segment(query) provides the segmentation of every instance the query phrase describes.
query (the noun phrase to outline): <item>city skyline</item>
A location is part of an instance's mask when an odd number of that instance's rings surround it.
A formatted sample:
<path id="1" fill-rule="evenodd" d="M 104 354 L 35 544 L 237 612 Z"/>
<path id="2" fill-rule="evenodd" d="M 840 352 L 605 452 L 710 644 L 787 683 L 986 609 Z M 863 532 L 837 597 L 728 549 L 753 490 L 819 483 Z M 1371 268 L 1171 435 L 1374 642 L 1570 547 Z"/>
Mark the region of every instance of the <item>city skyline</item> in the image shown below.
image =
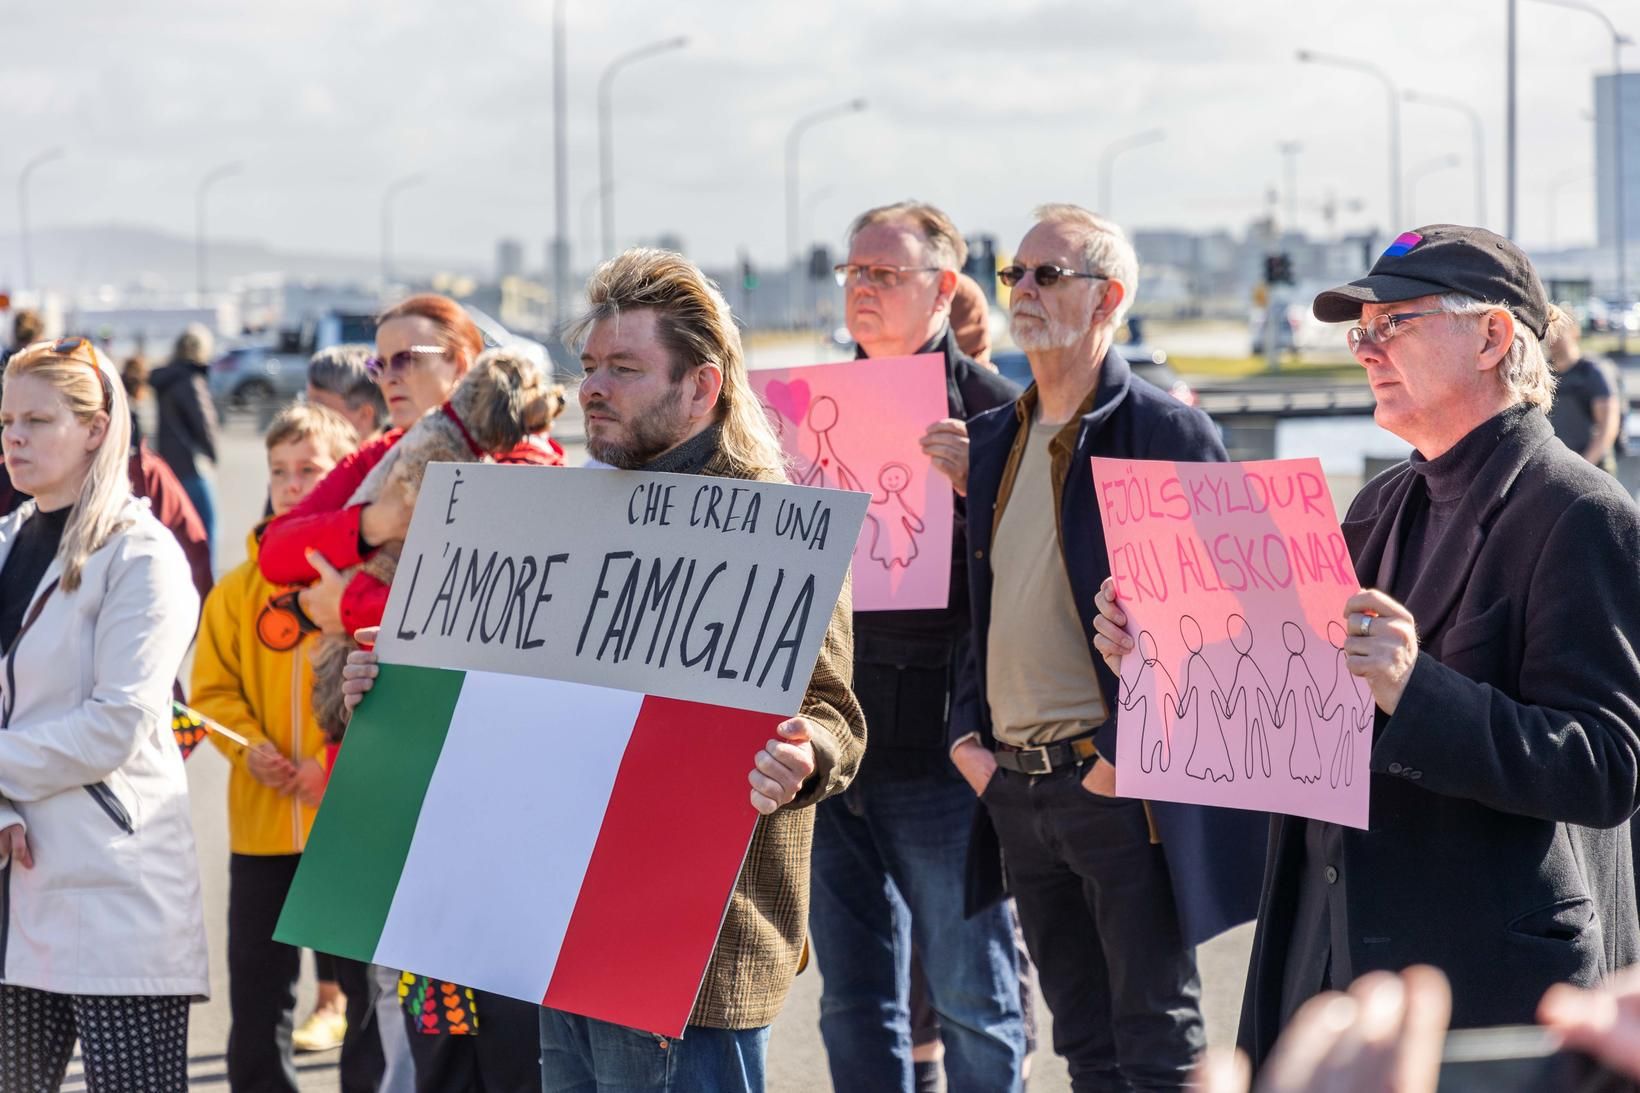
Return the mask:
<path id="1" fill-rule="evenodd" d="M 1262 0 L 1225 7 L 1196 0 L 1141 6 L 1047 2 L 1022 5 L 839 2 L 820 10 L 719 4 L 691 11 L 639 0 L 620 4 L 567 3 L 570 238 L 578 267 L 586 262 L 597 202 L 596 82 L 608 61 L 657 39 L 687 34 L 689 45 L 622 70 L 612 95 L 618 245 L 675 231 L 702 262 L 727 266 L 743 250 L 766 266 L 785 260 L 784 146 L 795 120 L 860 96 L 869 108 L 816 126 L 801 139 L 800 237 L 835 243 L 859 208 L 911 196 L 941 203 L 969 233 L 990 233 L 1010 247 L 1043 200 L 1100 205 L 1101 164 L 1113 144 L 1158 129 L 1165 139 L 1121 154 L 1110 177 L 1111 215 L 1130 228 L 1243 229 L 1257 215 L 1286 213 L 1282 142 L 1297 142 L 1298 228 L 1316 236 L 1327 228 L 1316 206 L 1331 194 L 1341 203 L 1335 230 L 1388 229 L 1385 89 L 1367 74 L 1296 61 L 1299 48 L 1375 63 L 1404 89 L 1461 99 L 1478 110 L 1485 126 L 1488 226 L 1503 227 L 1504 5 L 1476 0 L 1438 6 L 1387 0 L 1368 11 Z M 208 194 L 212 238 L 365 258 L 380 250 L 382 192 L 392 180 L 423 172 L 426 180 L 394 198 L 393 252 L 490 267 L 499 238 L 524 240 L 526 268 L 537 268 L 553 228 L 551 4 L 480 0 L 456 19 L 424 0 L 378 10 L 314 0 L 244 11 L 159 0 L 139 11 L 89 1 L 17 7 L 3 17 L 19 43 L 0 79 L 9 122 L 0 141 L 0 176 L 11 189 L 26 162 L 55 147 L 65 154 L 33 172 L 29 194 L 33 229 L 122 222 L 191 236 L 198 181 L 218 164 L 244 164 Z M 1520 0 L 1519 237 L 1530 247 L 1594 240 L 1594 76 L 1610 70 L 1610 38 L 1594 18 Z M 1403 216 L 1474 221 L 1475 185 L 1469 123 L 1458 112 L 1403 102 Z M 12 246 L 0 255 L 0 283 L 17 280 L 19 261 Z M 15 197 L 0 233 L 16 232 Z M 1562 180 L 1586 166 L 1586 189 Z M 28 45 L 73 41 L 67 52 Z"/>

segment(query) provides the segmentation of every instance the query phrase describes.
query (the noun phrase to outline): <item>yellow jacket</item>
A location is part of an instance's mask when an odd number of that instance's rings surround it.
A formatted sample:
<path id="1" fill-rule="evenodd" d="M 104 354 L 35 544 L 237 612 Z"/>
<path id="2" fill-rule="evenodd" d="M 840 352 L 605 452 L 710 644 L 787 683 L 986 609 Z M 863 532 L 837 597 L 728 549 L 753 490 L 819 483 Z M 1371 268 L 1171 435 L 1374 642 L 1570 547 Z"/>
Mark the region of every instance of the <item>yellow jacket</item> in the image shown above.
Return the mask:
<path id="1" fill-rule="evenodd" d="M 263 578 L 257 565 L 258 541 L 252 533 L 247 560 L 220 580 L 206 599 L 192 669 L 190 703 L 202 713 L 244 736 L 252 747 L 269 741 L 296 764 L 306 757 L 325 762 L 325 742 L 311 711 L 311 671 L 305 642 L 284 653 L 271 649 L 258 638 L 256 623 L 261 608 L 282 589 Z M 213 733 L 208 738 L 233 764 L 229 784 L 229 827 L 231 852 L 248 855 L 280 855 L 302 852 L 317 810 L 301 805 L 294 795 L 284 796 L 254 779 L 246 765 L 246 749 Z"/>

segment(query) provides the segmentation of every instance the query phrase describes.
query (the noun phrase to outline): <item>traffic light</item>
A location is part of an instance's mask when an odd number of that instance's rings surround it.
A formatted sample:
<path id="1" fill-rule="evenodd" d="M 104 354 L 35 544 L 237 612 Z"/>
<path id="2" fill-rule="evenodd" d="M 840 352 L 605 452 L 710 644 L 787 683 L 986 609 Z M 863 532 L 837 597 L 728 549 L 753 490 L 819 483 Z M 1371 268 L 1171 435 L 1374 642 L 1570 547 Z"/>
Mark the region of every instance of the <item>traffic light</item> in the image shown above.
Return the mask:
<path id="1" fill-rule="evenodd" d="M 741 255 L 741 277 L 743 289 L 747 291 L 755 290 L 759 284 L 759 278 L 753 263 L 747 255 Z"/>
<path id="2" fill-rule="evenodd" d="M 808 267 L 808 276 L 811 281 L 825 281 L 833 276 L 833 261 L 829 247 L 822 244 L 813 246 L 810 253 Z"/>
<path id="3" fill-rule="evenodd" d="M 1268 284 L 1277 285 L 1289 285 L 1294 284 L 1294 279 L 1291 258 L 1287 253 L 1278 253 L 1265 256 L 1265 280 Z"/>

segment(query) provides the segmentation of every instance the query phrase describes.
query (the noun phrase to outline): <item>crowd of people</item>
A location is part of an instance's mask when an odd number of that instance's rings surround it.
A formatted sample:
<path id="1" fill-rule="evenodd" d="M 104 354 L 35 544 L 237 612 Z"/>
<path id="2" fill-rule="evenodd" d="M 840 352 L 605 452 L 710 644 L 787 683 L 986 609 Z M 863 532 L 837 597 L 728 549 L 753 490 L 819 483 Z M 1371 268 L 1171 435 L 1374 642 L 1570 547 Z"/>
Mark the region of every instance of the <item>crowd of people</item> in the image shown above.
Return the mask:
<path id="1" fill-rule="evenodd" d="M 1134 646 L 1109 569 L 1089 457 L 1222 462 L 1228 455 L 1209 416 L 1135 376 L 1114 343 L 1135 301 L 1139 263 L 1120 227 L 1077 205 L 1043 205 L 1004 270 L 1010 337 L 1029 359 L 1032 383 L 1023 391 L 988 366 L 989 326 L 975 315 L 962 232 L 935 206 L 907 201 L 861 213 L 836 271 L 861 361 L 934 353 L 945 362 L 946 414 L 916 439 L 955 497 L 948 606 L 940 610 L 855 612 L 845 584 L 798 714 L 747 761 L 749 800 L 760 816 L 685 1034 L 672 1039 L 422 976 L 328 956 L 345 1091 L 752 1091 L 764 1089 L 770 1027 L 811 951 L 822 981 L 820 1031 L 837 1091 L 1022 1091 L 1028 1081 L 1038 991 L 1075 1090 L 1434 1089 L 1445 1029 L 1542 1021 L 1617 1073 L 1640 1077 L 1640 937 L 1630 825 L 1640 799 L 1640 510 L 1609 474 L 1622 401 L 1517 246 L 1483 229 L 1434 224 L 1403 235 L 1364 276 L 1316 298 L 1316 317 L 1337 323 L 1376 395 L 1376 420 L 1415 450 L 1360 491 L 1341 524 L 1363 591 L 1338 606 L 1347 666 L 1374 697 L 1370 827 L 1115 796 L 1118 679 Z M 312 360 L 306 399 L 278 413 L 266 433 L 267 508 L 241 564 L 212 585 L 216 420 L 205 381 L 209 335 L 190 330 L 164 369 L 119 373 L 89 340 L 22 329 L 0 392 L 8 515 L 0 526 L 0 1091 L 58 1089 L 77 1040 L 92 1090 L 185 1089 L 188 1002 L 206 993 L 205 924 L 182 763 L 167 713 L 198 618 L 187 700 L 244 741 L 215 736 L 229 774 L 229 1086 L 290 1093 L 299 952 L 272 937 L 339 747 L 313 703 L 313 644 L 354 637 L 342 692 L 355 705 L 380 679 L 371 645 L 389 590 L 368 563 L 404 540 L 415 503 L 409 491 L 366 486 L 418 419 L 442 412 L 463 431 L 456 390 L 475 368 L 532 366 L 484 343 L 457 302 L 419 294 L 382 312 L 373 345 L 326 350 Z M 597 268 L 576 330 L 587 453 L 602 467 L 781 481 L 786 459 L 750 383 L 736 322 L 718 289 L 682 255 L 635 248 Z M 1206 1054 L 1197 945 L 1256 919 L 1236 1056 Z M 555 472 L 566 460 L 547 426 L 481 457 Z M 158 455 L 134 435 L 131 400 L 149 384 L 159 405 Z"/>

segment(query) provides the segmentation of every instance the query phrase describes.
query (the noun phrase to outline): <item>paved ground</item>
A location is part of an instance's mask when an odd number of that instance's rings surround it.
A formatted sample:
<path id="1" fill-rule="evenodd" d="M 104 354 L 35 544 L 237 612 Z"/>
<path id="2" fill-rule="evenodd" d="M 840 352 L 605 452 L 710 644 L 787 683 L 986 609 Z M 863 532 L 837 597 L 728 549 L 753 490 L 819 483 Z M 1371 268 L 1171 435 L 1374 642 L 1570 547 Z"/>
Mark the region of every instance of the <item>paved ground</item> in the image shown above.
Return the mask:
<path id="1" fill-rule="evenodd" d="M 213 1000 L 194 1008 L 190 1033 L 193 1083 L 197 1089 L 227 1088 L 223 1058 L 228 1029 L 225 947 L 228 850 L 225 830 L 226 764 L 211 747 L 201 747 L 188 762 L 205 897 L 213 984 Z M 831 1089 L 817 1026 L 820 980 L 812 968 L 798 979 L 792 995 L 771 1034 L 769 1090 L 773 1093 L 806 1093 Z M 262 448 L 251 422 L 240 417 L 227 427 L 217 484 L 221 508 L 219 568 L 225 570 L 243 559 L 244 537 L 261 511 L 264 496 Z M 1233 1039 L 1251 930 L 1244 928 L 1213 942 L 1201 952 L 1209 1040 L 1222 1043 Z M 1064 1066 L 1045 1043 L 1033 1057 L 1032 1093 L 1056 1093 L 1070 1089 Z M 336 1091 L 335 1052 L 299 1058 L 302 1088 L 309 1093 Z M 303 1014 L 311 1007 L 313 993 L 309 968 L 299 1005 Z M 562 420 L 561 436 L 579 435 L 578 413 Z M 71 1079 L 69 1090 L 83 1090 L 83 1083 Z"/>

